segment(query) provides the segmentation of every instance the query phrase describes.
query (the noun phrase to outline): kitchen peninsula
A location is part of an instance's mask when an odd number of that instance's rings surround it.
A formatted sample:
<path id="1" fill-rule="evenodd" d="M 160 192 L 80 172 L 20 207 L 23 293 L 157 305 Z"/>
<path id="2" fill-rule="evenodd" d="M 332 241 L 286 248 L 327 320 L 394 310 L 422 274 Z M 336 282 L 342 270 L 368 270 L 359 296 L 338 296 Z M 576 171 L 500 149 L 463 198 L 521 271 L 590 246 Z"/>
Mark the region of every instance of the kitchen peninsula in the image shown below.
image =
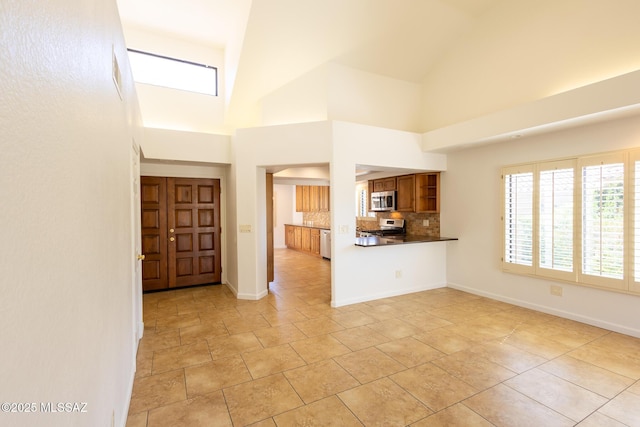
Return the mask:
<path id="1" fill-rule="evenodd" d="M 378 236 L 356 237 L 355 246 L 366 247 L 384 246 L 393 245 L 400 245 L 418 243 L 423 243 L 447 241 L 452 241 L 459 240 L 456 238 L 442 237 L 411 235 L 401 235 L 397 236 Z"/>

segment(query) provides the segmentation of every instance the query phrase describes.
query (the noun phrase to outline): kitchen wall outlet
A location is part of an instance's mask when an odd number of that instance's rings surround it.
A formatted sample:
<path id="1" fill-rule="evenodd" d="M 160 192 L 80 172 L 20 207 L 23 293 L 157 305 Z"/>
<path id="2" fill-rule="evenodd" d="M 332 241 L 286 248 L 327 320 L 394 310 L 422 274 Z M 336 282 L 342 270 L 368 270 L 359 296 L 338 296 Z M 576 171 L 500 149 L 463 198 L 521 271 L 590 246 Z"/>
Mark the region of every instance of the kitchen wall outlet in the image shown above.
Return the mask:
<path id="1" fill-rule="evenodd" d="M 239 227 L 240 233 L 250 233 L 251 231 L 251 225 L 249 224 L 240 224 Z"/>
<path id="2" fill-rule="evenodd" d="M 349 230 L 349 226 L 347 225 L 340 225 L 339 228 L 339 233 L 342 234 L 348 234 Z"/>
<path id="3" fill-rule="evenodd" d="M 430 220 L 426 219 L 424 221 L 423 219 L 423 223 L 422 225 L 426 227 L 430 226 L 429 225 L 429 221 Z"/>
<path id="4" fill-rule="evenodd" d="M 551 295 L 558 296 L 562 296 L 563 294 L 563 288 L 560 286 L 555 285 L 551 285 L 550 290 Z"/>
<path id="5" fill-rule="evenodd" d="M 395 273 L 395 278 L 398 279 L 402 277 L 402 270 L 396 270 Z"/>

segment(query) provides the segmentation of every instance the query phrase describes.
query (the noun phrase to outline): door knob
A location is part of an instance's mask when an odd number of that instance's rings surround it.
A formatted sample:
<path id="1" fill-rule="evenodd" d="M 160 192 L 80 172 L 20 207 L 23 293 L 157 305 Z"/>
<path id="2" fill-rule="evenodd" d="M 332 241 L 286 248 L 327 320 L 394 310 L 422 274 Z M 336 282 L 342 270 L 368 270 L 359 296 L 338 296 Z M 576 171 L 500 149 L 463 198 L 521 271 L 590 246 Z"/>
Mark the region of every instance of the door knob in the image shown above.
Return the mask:
<path id="1" fill-rule="evenodd" d="M 138 254 L 137 256 L 137 260 L 140 260 L 141 261 L 145 260 L 145 255 L 143 254 Z"/>
<path id="2" fill-rule="evenodd" d="M 176 239 L 174 237 L 170 237 L 169 241 L 170 240 L 172 242 Z"/>

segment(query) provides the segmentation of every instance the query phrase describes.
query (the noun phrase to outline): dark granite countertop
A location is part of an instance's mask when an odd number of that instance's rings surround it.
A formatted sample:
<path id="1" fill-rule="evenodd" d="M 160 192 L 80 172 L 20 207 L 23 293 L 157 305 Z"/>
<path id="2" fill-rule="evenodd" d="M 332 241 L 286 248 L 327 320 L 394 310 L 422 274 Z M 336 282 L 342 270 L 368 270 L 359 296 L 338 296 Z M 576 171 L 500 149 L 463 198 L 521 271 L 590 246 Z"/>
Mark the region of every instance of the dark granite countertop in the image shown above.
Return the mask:
<path id="1" fill-rule="evenodd" d="M 456 238 L 427 236 L 406 235 L 404 236 L 391 236 L 381 237 L 377 236 L 361 237 L 357 237 L 355 243 L 356 246 L 367 247 L 397 245 L 417 243 L 424 243 L 459 240 Z"/>

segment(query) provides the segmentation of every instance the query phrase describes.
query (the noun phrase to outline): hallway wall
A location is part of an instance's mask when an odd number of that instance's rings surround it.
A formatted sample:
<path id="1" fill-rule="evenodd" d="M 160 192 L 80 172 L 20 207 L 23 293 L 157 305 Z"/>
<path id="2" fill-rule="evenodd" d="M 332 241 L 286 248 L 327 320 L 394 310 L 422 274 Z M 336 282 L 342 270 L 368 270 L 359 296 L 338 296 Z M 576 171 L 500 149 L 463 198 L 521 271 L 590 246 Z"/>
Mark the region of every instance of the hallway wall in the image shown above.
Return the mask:
<path id="1" fill-rule="evenodd" d="M 0 49 L 4 61 L 0 71 L 0 188 L 2 236 L 4 241 L 0 248 L 0 316 L 2 320 L 0 367 L 0 402 L 35 402 L 38 413 L 2 413 L 0 424 L 18 426 L 124 426 L 135 369 L 135 354 L 137 343 L 132 274 L 134 263 L 131 216 L 133 184 L 131 180 L 132 147 L 141 141 L 139 113 L 115 1 L 81 0 L 58 0 L 54 2 L 25 0 L 2 2 L 0 9 Z M 79 403 L 80 413 L 42 413 L 40 402 Z M 111 73 L 114 53 L 120 68 L 121 88 L 117 90 Z"/>

